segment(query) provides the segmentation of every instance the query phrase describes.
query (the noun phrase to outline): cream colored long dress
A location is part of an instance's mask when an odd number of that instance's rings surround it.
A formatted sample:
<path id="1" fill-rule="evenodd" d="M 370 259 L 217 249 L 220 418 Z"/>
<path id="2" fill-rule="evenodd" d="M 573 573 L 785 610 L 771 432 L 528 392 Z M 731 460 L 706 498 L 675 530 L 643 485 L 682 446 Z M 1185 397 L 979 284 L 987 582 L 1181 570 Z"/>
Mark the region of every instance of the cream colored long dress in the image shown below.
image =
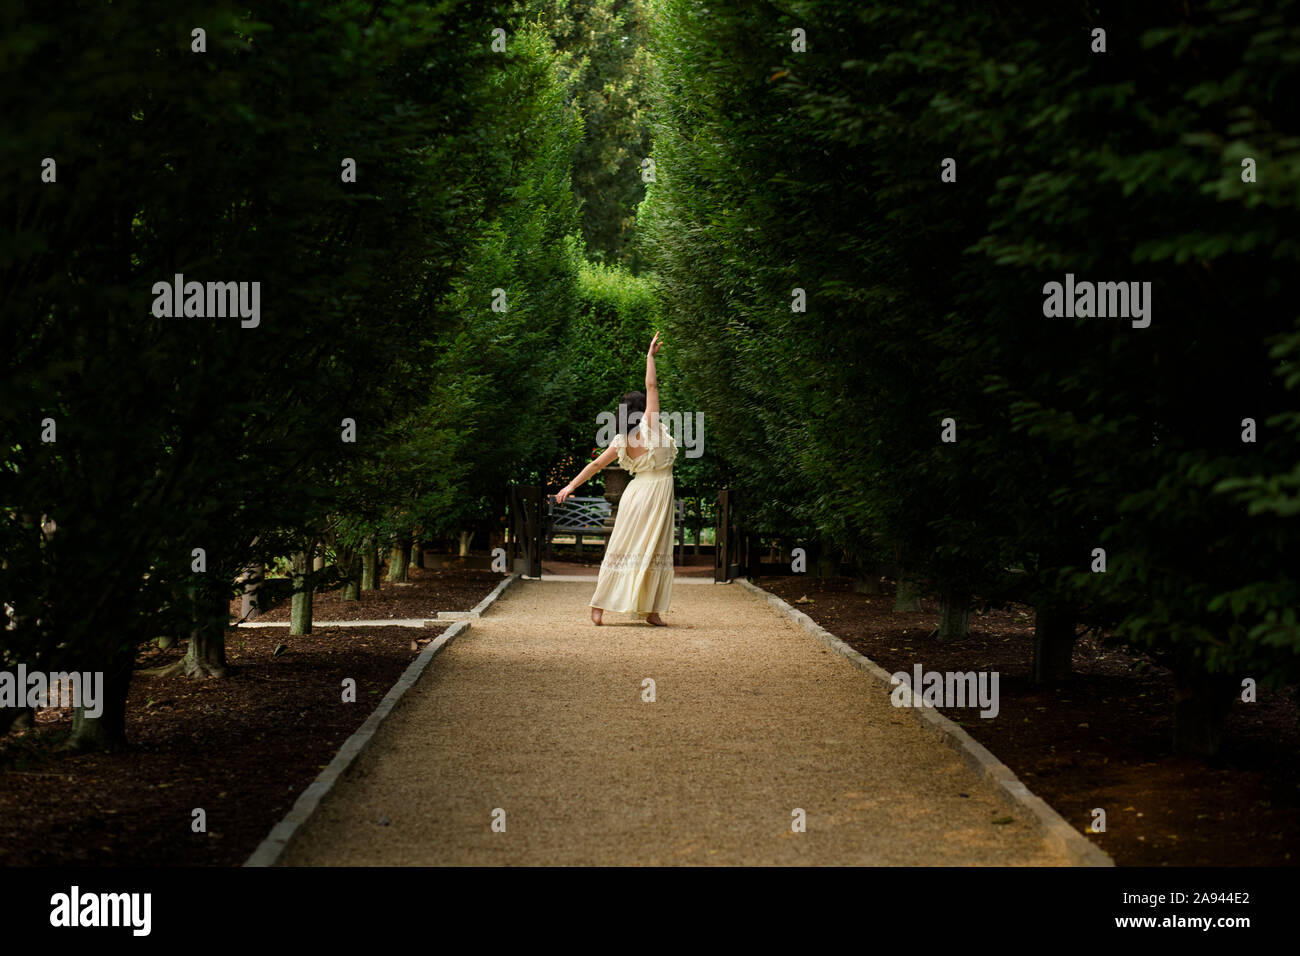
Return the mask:
<path id="1" fill-rule="evenodd" d="M 630 459 L 625 436 L 616 435 L 612 443 L 619 448 L 618 464 L 633 475 L 620 499 L 614 527 L 608 539 L 596 589 L 589 605 L 609 611 L 644 615 L 669 609 L 673 581 L 674 485 L 672 469 L 678 450 L 676 442 L 662 424 L 658 424 L 658 436 L 652 439 L 647 418 L 643 418 L 638 428 L 638 441 L 644 449 L 636 458 Z"/>

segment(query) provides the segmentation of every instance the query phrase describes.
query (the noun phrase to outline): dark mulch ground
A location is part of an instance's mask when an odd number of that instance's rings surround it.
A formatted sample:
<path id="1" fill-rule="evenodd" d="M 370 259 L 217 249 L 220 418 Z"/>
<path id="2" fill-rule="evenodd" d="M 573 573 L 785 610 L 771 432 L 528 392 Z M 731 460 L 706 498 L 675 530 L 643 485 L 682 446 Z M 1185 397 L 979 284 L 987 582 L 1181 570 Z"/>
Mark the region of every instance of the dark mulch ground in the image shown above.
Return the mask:
<path id="1" fill-rule="evenodd" d="M 967 640 L 943 645 L 928 637 L 938 623 L 938 602 L 922 601 L 922 613 L 893 613 L 894 594 L 855 595 L 848 580 L 784 576 L 758 578 L 756 583 L 799 608 L 832 633 L 891 673 L 922 665 L 926 671 L 999 671 L 1001 713 L 994 719 L 980 719 L 977 710 L 948 709 L 944 711 L 1013 770 L 1034 791 L 1081 831 L 1090 827 L 1093 807 L 1107 811 L 1107 832 L 1089 836 L 1122 866 L 1293 865 L 1300 861 L 1300 719 L 1295 687 L 1276 694 L 1261 690 L 1259 702 L 1234 704 L 1223 754 L 1209 762 L 1171 755 L 1172 675 L 1140 655 L 1084 637 L 1077 643 L 1073 663 L 1077 678 L 1061 688 L 1041 689 L 1029 686 L 1033 611 L 1025 606 L 971 616 L 972 634 Z M 806 595 L 813 603 L 795 603 Z"/>
<path id="2" fill-rule="evenodd" d="M 64 755 L 55 749 L 71 729 L 71 710 L 42 710 L 34 728 L 0 740 L 0 866 L 43 865 L 92 866 L 240 865 L 381 700 L 415 656 L 411 640 L 426 642 L 442 633 L 443 627 L 339 627 L 318 630 L 312 636 L 288 637 L 284 629 L 241 629 L 230 634 L 227 653 L 235 675 L 222 680 L 135 677 L 128 700 L 128 733 L 133 750 L 119 755 Z M 140 656 L 141 667 L 167 663 L 181 656 L 181 647 L 162 652 L 154 647 Z M 341 703 L 342 680 L 356 679 L 356 704 Z M 207 834 L 191 831 L 193 809 L 207 811 Z M 273 659 L 275 645 L 284 642 L 290 650 Z M 481 588 L 469 607 L 487 593 Z M 439 603 L 438 610 L 461 606 Z M 455 585 L 442 594 L 459 594 Z"/>
<path id="3" fill-rule="evenodd" d="M 399 619 L 414 618 L 433 619 L 439 611 L 461 611 L 471 609 L 502 581 L 505 576 L 498 572 L 452 568 L 437 570 L 411 568 L 408 573 L 410 584 L 393 584 L 382 580 L 379 591 L 363 591 L 359 601 L 341 601 L 339 590 L 313 596 L 313 620 L 322 621 Z M 256 620 L 262 622 L 290 621 L 290 609 L 287 601 L 261 615 Z M 238 621 L 241 601 L 236 599 L 230 602 L 231 620 Z"/>

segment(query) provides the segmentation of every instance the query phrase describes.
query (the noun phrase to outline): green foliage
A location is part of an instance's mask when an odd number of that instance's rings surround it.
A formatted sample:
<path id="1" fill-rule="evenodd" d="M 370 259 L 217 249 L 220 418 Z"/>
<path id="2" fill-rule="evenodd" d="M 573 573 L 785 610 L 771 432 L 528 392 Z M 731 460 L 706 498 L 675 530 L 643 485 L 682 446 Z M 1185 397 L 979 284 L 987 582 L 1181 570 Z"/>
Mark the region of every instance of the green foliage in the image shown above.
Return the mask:
<path id="1" fill-rule="evenodd" d="M 897 548 L 902 565 L 939 587 L 972 587 L 989 600 L 1068 604 L 1086 623 L 1114 626 L 1126 640 L 1221 671 L 1292 680 L 1300 669 L 1300 634 L 1293 628 L 1297 561 L 1295 392 L 1281 389 L 1274 362 L 1293 380 L 1297 242 L 1290 227 L 1300 193 L 1300 145 L 1289 103 L 1297 89 L 1295 3 L 1266 11 L 1232 0 L 1191 9 L 1108 4 L 1094 12 L 1017 2 L 994 11 L 938 1 L 894 5 L 817 2 L 739 4 L 665 0 L 655 5 L 652 98 L 658 180 L 642 207 L 640 225 L 687 390 L 710 417 L 711 446 L 760 528 L 789 537 L 817 533 L 861 559 Z M 1042 286 L 1069 273 L 1088 281 L 1151 281 L 1152 326 L 1139 330 L 1123 319 L 1045 319 Z M 1092 26 L 1107 27 L 1108 53 L 1090 52 Z M 1107 548 L 1108 572 L 1091 573 L 1092 548 Z M 1259 182 L 1242 183 L 1242 158 L 1258 160 Z M 1259 442 L 1241 442 L 1242 419 L 1258 420 Z M 942 418 L 955 419 L 957 443 L 939 442 Z M 807 30 L 808 52 L 791 51 L 792 28 Z M 957 182 L 940 181 L 942 159 L 957 160 Z M 807 313 L 791 312 L 792 289 L 806 290 Z"/>
<path id="2" fill-rule="evenodd" d="M 644 355 L 657 324 L 657 303 L 647 282 L 632 275 L 625 268 L 581 261 L 577 274 L 577 305 L 562 348 L 566 361 L 567 396 L 557 407 L 565 427 L 563 453 L 545 478 L 548 485 L 564 485 L 599 451 L 597 440 L 600 429 L 597 416 L 605 412 L 615 412 L 621 394 L 644 388 Z M 591 494 L 600 486 L 593 484 Z"/>
<path id="3" fill-rule="evenodd" d="M 519 468 L 539 468 L 556 453 L 555 424 L 544 411 L 564 363 L 554 347 L 572 310 L 577 206 L 570 191 L 570 162 L 581 131 L 547 38 L 484 4 L 272 1 L 245 8 L 183 2 L 54 5 L 7 18 L 1 45 L 8 65 L 3 187 L 16 229 L 0 246 L 0 270 L 9 298 L 0 339 L 0 555 L 0 596 L 15 608 L 21 626 L 4 633 L 5 655 L 60 666 L 120 668 L 142 639 L 189 630 L 191 610 L 179 597 L 201 584 L 215 602 L 230 594 L 235 574 L 250 561 L 298 550 L 331 526 L 347 540 L 476 513 Z M 246 330 L 234 319 L 153 317 L 151 286 L 177 273 L 198 281 L 260 281 L 262 323 Z M 490 52 L 490 30 L 510 26 L 508 53 Z M 490 312 L 490 289 L 506 288 L 511 311 Z M 58 183 L 41 183 L 40 159 L 58 160 Z M 207 29 L 207 53 L 190 52 L 193 25 Z M 57 422 L 57 443 L 40 443 L 41 421 Z M 343 158 L 356 159 L 357 182 L 341 181 Z M 206 550 L 206 572 L 191 570 L 192 548 Z M 356 422 L 356 444 L 340 440 L 345 418 Z M 58 524 L 48 541 L 38 531 L 42 514 Z"/>
<path id="4" fill-rule="evenodd" d="M 706 457 L 678 462 L 682 494 L 737 488 L 750 530 L 818 543 L 865 566 L 889 557 L 933 587 L 1062 608 L 1133 643 L 1210 671 L 1284 682 L 1300 672 L 1300 492 L 1296 205 L 1300 202 L 1295 0 L 1264 10 L 1233 0 L 1187 6 L 907 3 L 654 1 L 447 3 L 273 0 L 254 6 L 130 0 L 0 12 L 0 56 L 7 65 L 0 192 L 12 227 L 0 240 L 5 309 L 0 343 L 0 595 L 19 615 L 3 654 L 60 666 L 120 666 L 142 639 L 189 628 L 191 591 L 219 601 L 242 566 L 296 549 L 332 528 L 344 547 L 369 534 L 448 533 L 498 522 L 509 482 L 569 480 L 595 444 L 595 416 L 640 384 L 649 336 L 660 330 L 664 410 L 704 414 Z M 152 285 L 179 272 L 193 281 L 260 281 L 263 322 L 152 317 Z M 1152 323 L 1043 317 L 1043 285 L 1070 272 L 1082 281 L 1151 282 Z M 209 52 L 191 53 L 191 28 L 206 26 Z M 1089 51 L 1094 24 L 1106 25 L 1108 52 Z M 58 160 L 58 183 L 40 182 L 45 156 Z M 357 160 L 358 182 L 339 180 L 343 157 Z M 645 187 L 638 164 L 653 155 L 657 181 Z M 205 579 L 190 569 L 194 547 L 207 551 Z M 489 49 L 494 27 L 507 29 L 506 53 Z M 1095 547 L 1107 549 L 1107 573 L 1090 570 Z M 57 423 L 57 443 L 39 441 L 44 418 Z M 808 52 L 791 50 L 793 28 L 807 31 Z M 339 440 L 345 418 L 356 422 L 357 443 Z M 939 179 L 947 157 L 957 161 L 957 182 Z M 1257 182 L 1242 182 L 1242 160 L 1257 162 Z M 1257 442 L 1240 440 L 1245 418 L 1257 422 Z M 958 441 L 939 441 L 949 417 Z"/>
<path id="5" fill-rule="evenodd" d="M 483 95 L 490 104 L 479 133 L 487 149 L 476 161 L 472 188 L 463 201 L 477 223 L 472 244 L 436 313 L 446 318 L 439 330 L 427 397 L 413 414 L 412 442 L 388 441 L 388 452 L 376 465 L 389 487 L 412 491 L 407 521 L 444 535 L 468 526 L 490 526 L 505 511 L 504 492 L 508 485 L 543 473 L 565 445 L 571 368 L 563 346 L 578 305 L 576 270 L 579 265 L 578 208 L 571 189 L 570 166 L 581 135 L 581 117 L 569 104 L 559 59 L 545 33 L 534 25 L 516 31 L 509 40 L 505 67 L 491 75 Z M 504 311 L 493 310 L 497 288 L 504 292 Z M 395 477 L 393 455 L 401 455 L 407 466 Z"/>
<path id="6" fill-rule="evenodd" d="M 650 137 L 643 79 L 649 57 L 645 42 L 648 0 L 580 0 L 545 0 L 524 5 L 539 8 L 536 14 L 562 55 L 562 71 L 575 105 L 583 111 L 584 133 L 573 160 L 573 192 L 582 204 L 582 230 L 588 257 L 598 262 L 624 265 L 636 273 L 640 267 L 637 247 L 633 241 L 636 207 L 644 195 L 640 163 L 650 155 Z"/>

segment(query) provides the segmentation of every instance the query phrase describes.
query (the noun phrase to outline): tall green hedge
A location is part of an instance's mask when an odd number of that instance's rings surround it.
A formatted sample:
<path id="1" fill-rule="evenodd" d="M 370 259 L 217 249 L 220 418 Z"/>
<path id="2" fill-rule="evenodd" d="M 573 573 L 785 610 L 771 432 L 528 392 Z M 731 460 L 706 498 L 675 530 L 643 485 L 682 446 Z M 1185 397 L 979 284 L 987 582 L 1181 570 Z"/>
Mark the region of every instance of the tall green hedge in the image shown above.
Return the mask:
<path id="1" fill-rule="evenodd" d="M 1 13 L 0 50 L 6 71 L 1 191 L 14 228 L 0 244 L 6 311 L 0 330 L 0 594 L 18 622 L 1 633 L 0 663 L 108 672 L 109 698 L 102 719 L 77 724 L 77 746 L 120 746 L 126 690 L 137 645 L 160 634 L 209 633 L 217 655 L 234 577 L 247 563 L 283 554 L 330 527 L 360 530 L 415 524 L 504 482 L 518 463 L 550 460 L 558 427 L 544 411 L 561 358 L 552 349 L 572 311 L 577 211 L 568 176 L 580 124 L 546 35 L 527 25 L 526 10 L 506 4 L 274 0 L 251 5 L 132 0 L 116 3 L 69 3 Z M 260 282 L 261 323 L 245 329 L 237 319 L 154 317 L 152 285 L 178 273 L 190 280 Z M 508 312 L 488 309 L 496 287 L 507 290 Z M 44 158 L 57 161 L 57 181 L 41 181 Z M 57 442 L 41 441 L 46 418 L 57 426 Z M 490 48 L 496 28 L 506 31 L 504 51 Z M 345 178 L 345 160 L 356 161 L 355 182 Z M 355 442 L 345 442 L 345 419 L 355 425 Z M 42 515 L 58 529 L 43 537 Z"/>
<path id="2" fill-rule="evenodd" d="M 1300 178 L 1291 98 L 1296 88 L 1294 3 L 1265 10 L 1230 0 L 1184 8 L 1119 4 L 1055 7 L 1032 4 L 709 3 L 664 0 L 653 25 L 656 182 L 640 219 L 693 396 L 714 418 L 713 441 L 762 525 L 775 533 L 816 532 L 857 554 L 896 553 L 904 569 L 940 594 L 1028 600 L 1040 610 L 1036 676 L 1064 677 L 1077 625 L 1108 628 L 1175 667 L 1180 685 L 1176 744 L 1189 752 L 1214 751 L 1226 705 L 1246 676 L 1271 684 L 1295 679 L 1300 652 L 1293 616 L 1298 526 L 1279 492 L 1295 469 L 1294 398 L 1274 372 L 1290 373 L 1294 353 L 1273 343 L 1294 331 L 1297 244 L 1290 230 Z M 1078 280 L 1151 283 L 1151 325 L 1141 329 L 1122 319 L 1045 317 L 1045 283 Z M 1257 182 L 1242 182 L 1243 158 L 1256 160 Z M 807 312 L 791 311 L 792 289 L 805 290 Z M 1242 442 L 1245 418 L 1258 423 L 1258 441 Z M 956 443 L 939 440 L 946 418 L 956 424 Z M 943 160 L 955 160 L 956 181 L 942 181 Z M 1105 572 L 1094 571 L 1094 548 L 1106 549 Z M 1094 52 L 1094 29 L 1105 30 L 1105 52 Z M 806 52 L 792 50 L 796 29 L 807 36 Z"/>

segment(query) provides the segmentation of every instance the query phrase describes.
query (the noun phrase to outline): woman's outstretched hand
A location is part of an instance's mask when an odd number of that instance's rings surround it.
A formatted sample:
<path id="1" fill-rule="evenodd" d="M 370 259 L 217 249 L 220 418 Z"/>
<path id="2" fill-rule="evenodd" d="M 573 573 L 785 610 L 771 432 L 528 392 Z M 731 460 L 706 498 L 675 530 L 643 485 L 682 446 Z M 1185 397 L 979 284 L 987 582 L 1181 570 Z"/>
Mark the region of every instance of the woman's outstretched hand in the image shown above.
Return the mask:
<path id="1" fill-rule="evenodd" d="M 659 339 L 659 334 L 656 332 L 650 345 L 647 355 L 649 358 L 653 358 L 657 355 L 661 345 L 662 344 Z"/>
<path id="2" fill-rule="evenodd" d="M 556 495 L 556 504 L 563 504 L 567 498 L 573 495 L 574 490 L 570 484 L 561 489 Z"/>

